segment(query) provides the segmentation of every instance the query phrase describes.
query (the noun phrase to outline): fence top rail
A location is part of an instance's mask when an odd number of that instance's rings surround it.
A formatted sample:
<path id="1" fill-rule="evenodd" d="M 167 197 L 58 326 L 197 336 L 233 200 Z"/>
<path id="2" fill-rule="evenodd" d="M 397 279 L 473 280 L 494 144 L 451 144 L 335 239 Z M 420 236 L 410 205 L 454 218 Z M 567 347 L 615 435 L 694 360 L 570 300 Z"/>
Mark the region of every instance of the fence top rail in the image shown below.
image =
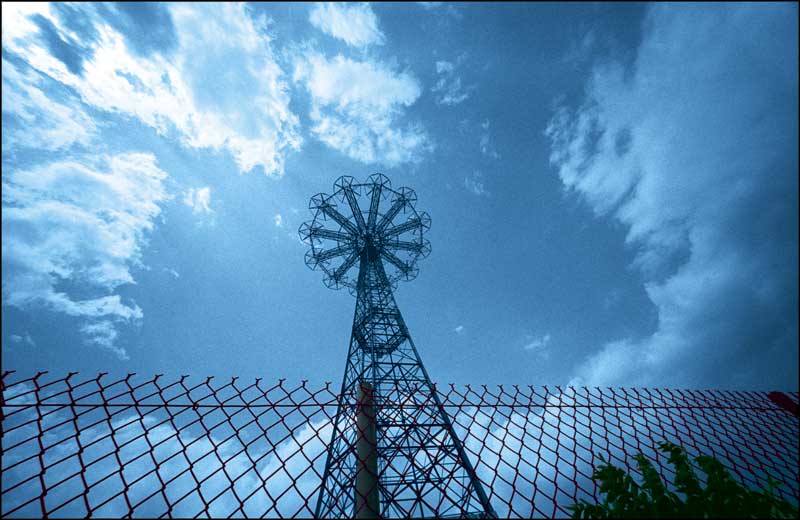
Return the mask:
<path id="1" fill-rule="evenodd" d="M 263 384 L 263 378 L 256 378 L 248 384 L 243 384 L 238 376 L 219 382 L 212 376 L 197 378 L 189 385 L 190 376 L 184 375 L 169 380 L 160 373 L 146 379 L 131 372 L 124 377 L 112 378 L 104 371 L 94 377 L 80 378 L 77 371 L 58 377 L 43 371 L 28 377 L 16 377 L 16 371 L 7 370 L 2 373 L 2 390 L 0 404 L 12 415 L 15 410 L 36 407 L 49 409 L 74 408 L 112 408 L 219 409 L 336 408 L 340 400 L 328 382 L 314 388 L 304 379 L 294 386 L 289 386 L 283 378 L 270 385 Z M 798 392 L 777 392 L 730 390 L 703 390 L 660 388 L 578 387 L 555 385 L 457 385 L 453 384 L 439 385 L 433 383 L 434 388 L 441 399 L 441 406 L 448 409 L 479 408 L 536 409 L 629 409 L 652 410 L 691 409 L 749 410 L 768 412 L 792 412 L 797 415 Z M 414 388 L 398 388 L 387 395 L 375 397 L 383 408 L 400 407 L 435 406 L 434 402 L 421 402 L 405 399 Z"/>

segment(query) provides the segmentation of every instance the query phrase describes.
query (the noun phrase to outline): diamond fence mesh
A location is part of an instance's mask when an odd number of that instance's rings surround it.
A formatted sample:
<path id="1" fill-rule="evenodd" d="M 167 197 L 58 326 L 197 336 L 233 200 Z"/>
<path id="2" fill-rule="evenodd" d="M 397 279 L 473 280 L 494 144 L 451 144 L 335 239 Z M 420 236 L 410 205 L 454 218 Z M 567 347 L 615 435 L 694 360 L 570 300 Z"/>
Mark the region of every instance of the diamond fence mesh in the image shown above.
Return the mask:
<path id="1" fill-rule="evenodd" d="M 282 380 L 270 385 L 259 379 L 245 383 L 236 378 L 222 383 L 208 379 L 127 376 L 118 380 L 103 374 L 88 379 L 73 373 L 61 378 L 41 373 L 27 379 L 6 371 L 2 377 L 2 517 L 312 517 L 318 497 L 338 401 L 329 384 L 313 387 L 304 382 L 290 386 Z M 776 494 L 798 504 L 798 394 L 732 391 L 678 391 L 674 390 L 450 385 L 437 387 L 443 409 L 447 412 L 498 517 L 562 517 L 571 514 L 566 507 L 581 499 L 598 500 L 599 488 L 590 476 L 602 457 L 637 474 L 633 456 L 640 451 L 652 460 L 664 479 L 672 482 L 673 470 L 657 447 L 662 440 L 679 444 L 693 457 L 704 453 L 718 458 L 746 487 L 763 488 L 769 477 L 783 483 Z"/>

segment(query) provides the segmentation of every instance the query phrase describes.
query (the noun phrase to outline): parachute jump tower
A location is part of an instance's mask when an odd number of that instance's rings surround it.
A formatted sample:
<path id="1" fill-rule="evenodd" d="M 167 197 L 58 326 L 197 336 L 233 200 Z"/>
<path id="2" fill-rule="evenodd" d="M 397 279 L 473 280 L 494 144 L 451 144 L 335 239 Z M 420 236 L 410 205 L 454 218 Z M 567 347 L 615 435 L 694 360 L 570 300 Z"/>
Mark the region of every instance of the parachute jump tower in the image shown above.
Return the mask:
<path id="1" fill-rule="evenodd" d="M 311 198 L 312 220 L 301 225 L 298 233 L 310 247 L 305 259 L 309 268 L 323 271 L 325 285 L 332 289 L 348 288 L 357 298 L 345 370 L 315 514 L 316 518 L 338 518 L 453 517 L 490 518 L 496 515 L 426 371 L 392 293 L 399 280 L 412 281 L 418 273 L 417 260 L 430 254 L 430 243 L 423 236 L 430 226 L 429 215 L 415 211 L 416 194 L 409 188 L 393 189 L 384 174 L 374 174 L 364 183 L 344 175 L 335 182 L 333 195 L 318 194 Z"/>

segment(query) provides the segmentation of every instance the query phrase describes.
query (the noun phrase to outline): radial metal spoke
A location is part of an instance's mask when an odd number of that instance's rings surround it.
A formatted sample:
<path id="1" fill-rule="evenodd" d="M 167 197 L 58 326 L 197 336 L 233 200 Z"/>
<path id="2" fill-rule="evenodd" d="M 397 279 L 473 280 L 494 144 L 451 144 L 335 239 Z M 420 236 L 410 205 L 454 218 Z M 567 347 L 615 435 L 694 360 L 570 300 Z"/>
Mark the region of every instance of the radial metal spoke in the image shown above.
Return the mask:
<path id="1" fill-rule="evenodd" d="M 421 252 L 423 249 L 423 245 L 416 242 L 402 241 L 397 240 L 393 241 L 385 242 L 383 245 L 392 249 L 399 250 L 409 251 L 414 252 Z"/>
<path id="2" fill-rule="evenodd" d="M 354 250 L 350 256 L 345 260 L 343 264 L 336 269 L 332 275 L 332 278 L 338 282 L 344 274 L 348 271 L 359 257 L 359 252 Z"/>
<path id="3" fill-rule="evenodd" d="M 358 225 L 359 229 L 363 230 L 366 228 L 364 220 L 356 198 L 355 194 L 350 186 L 343 188 L 343 189 L 349 205 Z"/>
<path id="4" fill-rule="evenodd" d="M 342 242 L 347 242 L 352 239 L 351 235 L 346 234 L 322 228 L 312 228 L 309 232 L 309 237 L 314 238 L 326 238 L 336 240 Z"/>
<path id="5" fill-rule="evenodd" d="M 358 229 L 352 222 L 339 212 L 331 205 L 326 202 L 320 205 L 321 210 L 335 221 L 347 229 L 356 236 L 359 232 Z"/>
<path id="6" fill-rule="evenodd" d="M 378 208 L 380 203 L 380 199 L 382 188 L 382 184 L 374 184 L 372 190 L 369 212 L 368 219 L 368 228 L 371 229 L 374 227 L 378 212 Z"/>
<path id="7" fill-rule="evenodd" d="M 391 222 L 391 221 L 405 204 L 405 199 L 400 196 L 393 204 L 387 212 L 385 213 L 376 227 L 376 230 L 379 231 L 383 229 L 387 225 Z"/>
<path id="8" fill-rule="evenodd" d="M 403 223 L 388 229 L 383 233 L 383 237 L 388 237 L 401 234 L 406 231 L 414 229 L 422 225 L 421 219 L 415 217 Z"/>
<path id="9" fill-rule="evenodd" d="M 384 258 L 397 267 L 401 272 L 406 273 L 410 271 L 411 267 L 401 260 L 396 256 L 392 253 L 382 248 L 381 254 Z"/>
<path id="10" fill-rule="evenodd" d="M 323 251 L 320 253 L 313 256 L 317 262 L 322 262 L 350 252 L 353 248 L 350 244 L 346 244 L 335 248 Z"/>

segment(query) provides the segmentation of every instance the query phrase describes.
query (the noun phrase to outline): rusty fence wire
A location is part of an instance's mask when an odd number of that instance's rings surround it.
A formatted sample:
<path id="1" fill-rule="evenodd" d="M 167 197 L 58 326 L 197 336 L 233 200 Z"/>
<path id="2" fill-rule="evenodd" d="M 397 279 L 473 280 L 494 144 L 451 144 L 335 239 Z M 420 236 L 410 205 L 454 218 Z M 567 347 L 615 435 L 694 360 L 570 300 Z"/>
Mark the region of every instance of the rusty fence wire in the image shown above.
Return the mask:
<path id="1" fill-rule="evenodd" d="M 117 379 L 104 374 L 89 378 L 73 373 L 61 378 L 42 373 L 27 378 L 7 370 L 2 377 L 2 517 L 310 517 L 314 514 L 337 408 L 337 392 L 330 385 L 290 384 L 284 382 L 199 379 L 186 376 L 175 379 L 131 375 Z M 599 499 L 598 484 L 590 478 L 601 457 L 638 474 L 633 456 L 642 451 L 671 483 L 674 473 L 657 447 L 662 440 L 683 446 L 692 458 L 703 453 L 718 458 L 744 485 L 756 489 L 764 487 L 769 477 L 783 483 L 776 493 L 793 503 L 798 504 L 798 393 L 512 386 L 444 386 L 436 389 L 498 517 L 568 517 L 567 506 L 581 499 Z"/>

